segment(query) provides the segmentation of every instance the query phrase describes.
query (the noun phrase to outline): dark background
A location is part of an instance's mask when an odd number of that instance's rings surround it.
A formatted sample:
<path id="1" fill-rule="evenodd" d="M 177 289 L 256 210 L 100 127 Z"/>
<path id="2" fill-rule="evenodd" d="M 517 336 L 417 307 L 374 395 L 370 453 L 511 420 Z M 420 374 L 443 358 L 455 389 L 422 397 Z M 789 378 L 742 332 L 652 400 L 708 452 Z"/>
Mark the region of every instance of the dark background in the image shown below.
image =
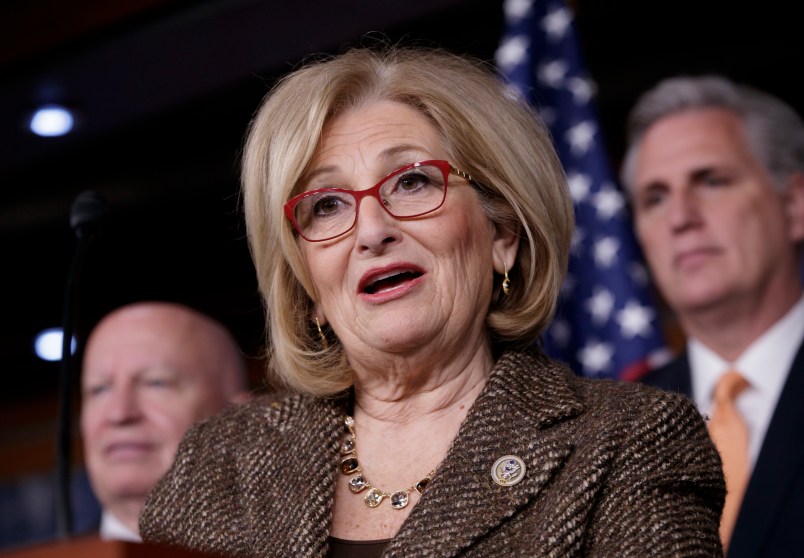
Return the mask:
<path id="1" fill-rule="evenodd" d="M 111 213 L 103 234 L 91 246 L 78 290 L 77 331 L 80 342 L 100 315 L 125 302 L 147 298 L 182 300 L 216 316 L 232 329 L 248 354 L 257 357 L 262 337 L 262 314 L 238 205 L 238 159 L 247 123 L 273 81 L 311 53 L 336 52 L 344 45 L 360 43 L 366 33 L 396 41 L 438 46 L 492 60 L 503 30 L 502 0 L 262 0 L 175 1 L 32 0 L 0 3 L 0 243 L 2 249 L 0 343 L 3 377 L 0 399 L 0 461 L 15 463 L 0 469 L 0 478 L 21 472 L 31 439 L 41 437 L 41 448 L 48 448 L 59 366 L 35 358 L 32 343 L 37 331 L 61 324 L 65 281 L 76 242 L 68 222 L 71 202 L 83 190 L 96 190 L 108 200 Z M 801 25 L 792 13 L 796 2 L 769 1 L 750 4 L 716 1 L 577 0 L 571 3 L 589 72 L 597 84 L 602 130 L 615 168 L 622 154 L 624 116 L 638 95 L 662 77 L 676 73 L 718 72 L 776 93 L 803 113 Z M 79 112 L 75 132 L 63 138 L 38 138 L 25 130 L 26 117 L 37 104 L 48 101 L 65 103 Z"/>

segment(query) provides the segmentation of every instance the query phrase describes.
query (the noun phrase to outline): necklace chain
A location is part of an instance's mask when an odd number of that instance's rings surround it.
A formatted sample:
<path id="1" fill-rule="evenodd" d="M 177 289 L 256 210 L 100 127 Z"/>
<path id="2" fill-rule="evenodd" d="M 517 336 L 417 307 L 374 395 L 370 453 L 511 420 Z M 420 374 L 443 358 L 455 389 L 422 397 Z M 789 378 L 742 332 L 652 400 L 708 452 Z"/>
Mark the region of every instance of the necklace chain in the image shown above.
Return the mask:
<path id="1" fill-rule="evenodd" d="M 391 507 L 395 509 L 404 509 L 409 503 L 409 495 L 413 490 L 422 495 L 436 470 L 431 470 L 429 474 L 411 487 L 391 493 L 382 490 L 374 486 L 367 480 L 359 463 L 356 447 L 355 421 L 351 416 L 347 416 L 344 421 L 349 435 L 341 443 L 340 451 L 342 458 L 340 468 L 343 475 L 355 475 L 348 482 L 351 492 L 357 494 L 368 488 L 368 492 L 364 496 L 364 503 L 371 508 L 378 507 L 384 498 L 389 498 Z"/>

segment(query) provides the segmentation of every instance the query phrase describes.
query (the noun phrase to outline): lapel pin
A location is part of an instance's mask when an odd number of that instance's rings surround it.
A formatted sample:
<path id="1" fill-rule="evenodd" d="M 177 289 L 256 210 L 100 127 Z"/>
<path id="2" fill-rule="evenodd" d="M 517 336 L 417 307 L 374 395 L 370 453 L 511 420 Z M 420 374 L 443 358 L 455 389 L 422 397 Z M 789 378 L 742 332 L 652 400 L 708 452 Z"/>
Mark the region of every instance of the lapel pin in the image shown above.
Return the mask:
<path id="1" fill-rule="evenodd" d="M 491 476 L 495 483 L 502 486 L 512 486 L 521 481 L 524 477 L 526 469 L 525 463 L 519 457 L 512 455 L 507 455 L 498 459 L 494 464 L 491 470 Z"/>

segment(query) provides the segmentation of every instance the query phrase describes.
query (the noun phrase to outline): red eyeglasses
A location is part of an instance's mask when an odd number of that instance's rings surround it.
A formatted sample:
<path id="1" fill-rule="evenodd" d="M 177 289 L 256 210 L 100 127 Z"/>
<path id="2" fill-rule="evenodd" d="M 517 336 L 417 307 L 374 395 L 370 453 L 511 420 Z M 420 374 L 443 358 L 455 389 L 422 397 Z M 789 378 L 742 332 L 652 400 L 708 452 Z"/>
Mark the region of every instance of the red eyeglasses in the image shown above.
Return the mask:
<path id="1" fill-rule="evenodd" d="M 351 231 L 356 224 L 361 200 L 367 196 L 374 197 L 388 214 L 398 219 L 415 218 L 435 211 L 443 205 L 446 195 L 449 174 L 454 174 L 473 183 L 472 177 L 443 160 L 428 160 L 407 165 L 394 171 L 370 188 L 357 191 L 338 188 L 324 188 L 305 192 L 289 200 L 284 206 L 285 214 L 301 237 L 310 242 L 319 242 L 334 239 Z"/>

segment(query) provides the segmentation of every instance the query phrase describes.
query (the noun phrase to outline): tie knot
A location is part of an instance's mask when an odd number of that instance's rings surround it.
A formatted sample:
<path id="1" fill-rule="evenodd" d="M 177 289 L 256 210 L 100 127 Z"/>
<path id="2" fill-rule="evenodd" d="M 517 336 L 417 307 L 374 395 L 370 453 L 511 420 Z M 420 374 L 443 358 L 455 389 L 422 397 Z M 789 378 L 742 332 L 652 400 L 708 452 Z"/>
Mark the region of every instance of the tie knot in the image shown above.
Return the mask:
<path id="1" fill-rule="evenodd" d="M 739 373 L 735 371 L 728 371 L 720 377 L 716 385 L 713 398 L 716 403 L 725 402 L 733 402 L 737 397 L 749 384 L 747 380 Z"/>

